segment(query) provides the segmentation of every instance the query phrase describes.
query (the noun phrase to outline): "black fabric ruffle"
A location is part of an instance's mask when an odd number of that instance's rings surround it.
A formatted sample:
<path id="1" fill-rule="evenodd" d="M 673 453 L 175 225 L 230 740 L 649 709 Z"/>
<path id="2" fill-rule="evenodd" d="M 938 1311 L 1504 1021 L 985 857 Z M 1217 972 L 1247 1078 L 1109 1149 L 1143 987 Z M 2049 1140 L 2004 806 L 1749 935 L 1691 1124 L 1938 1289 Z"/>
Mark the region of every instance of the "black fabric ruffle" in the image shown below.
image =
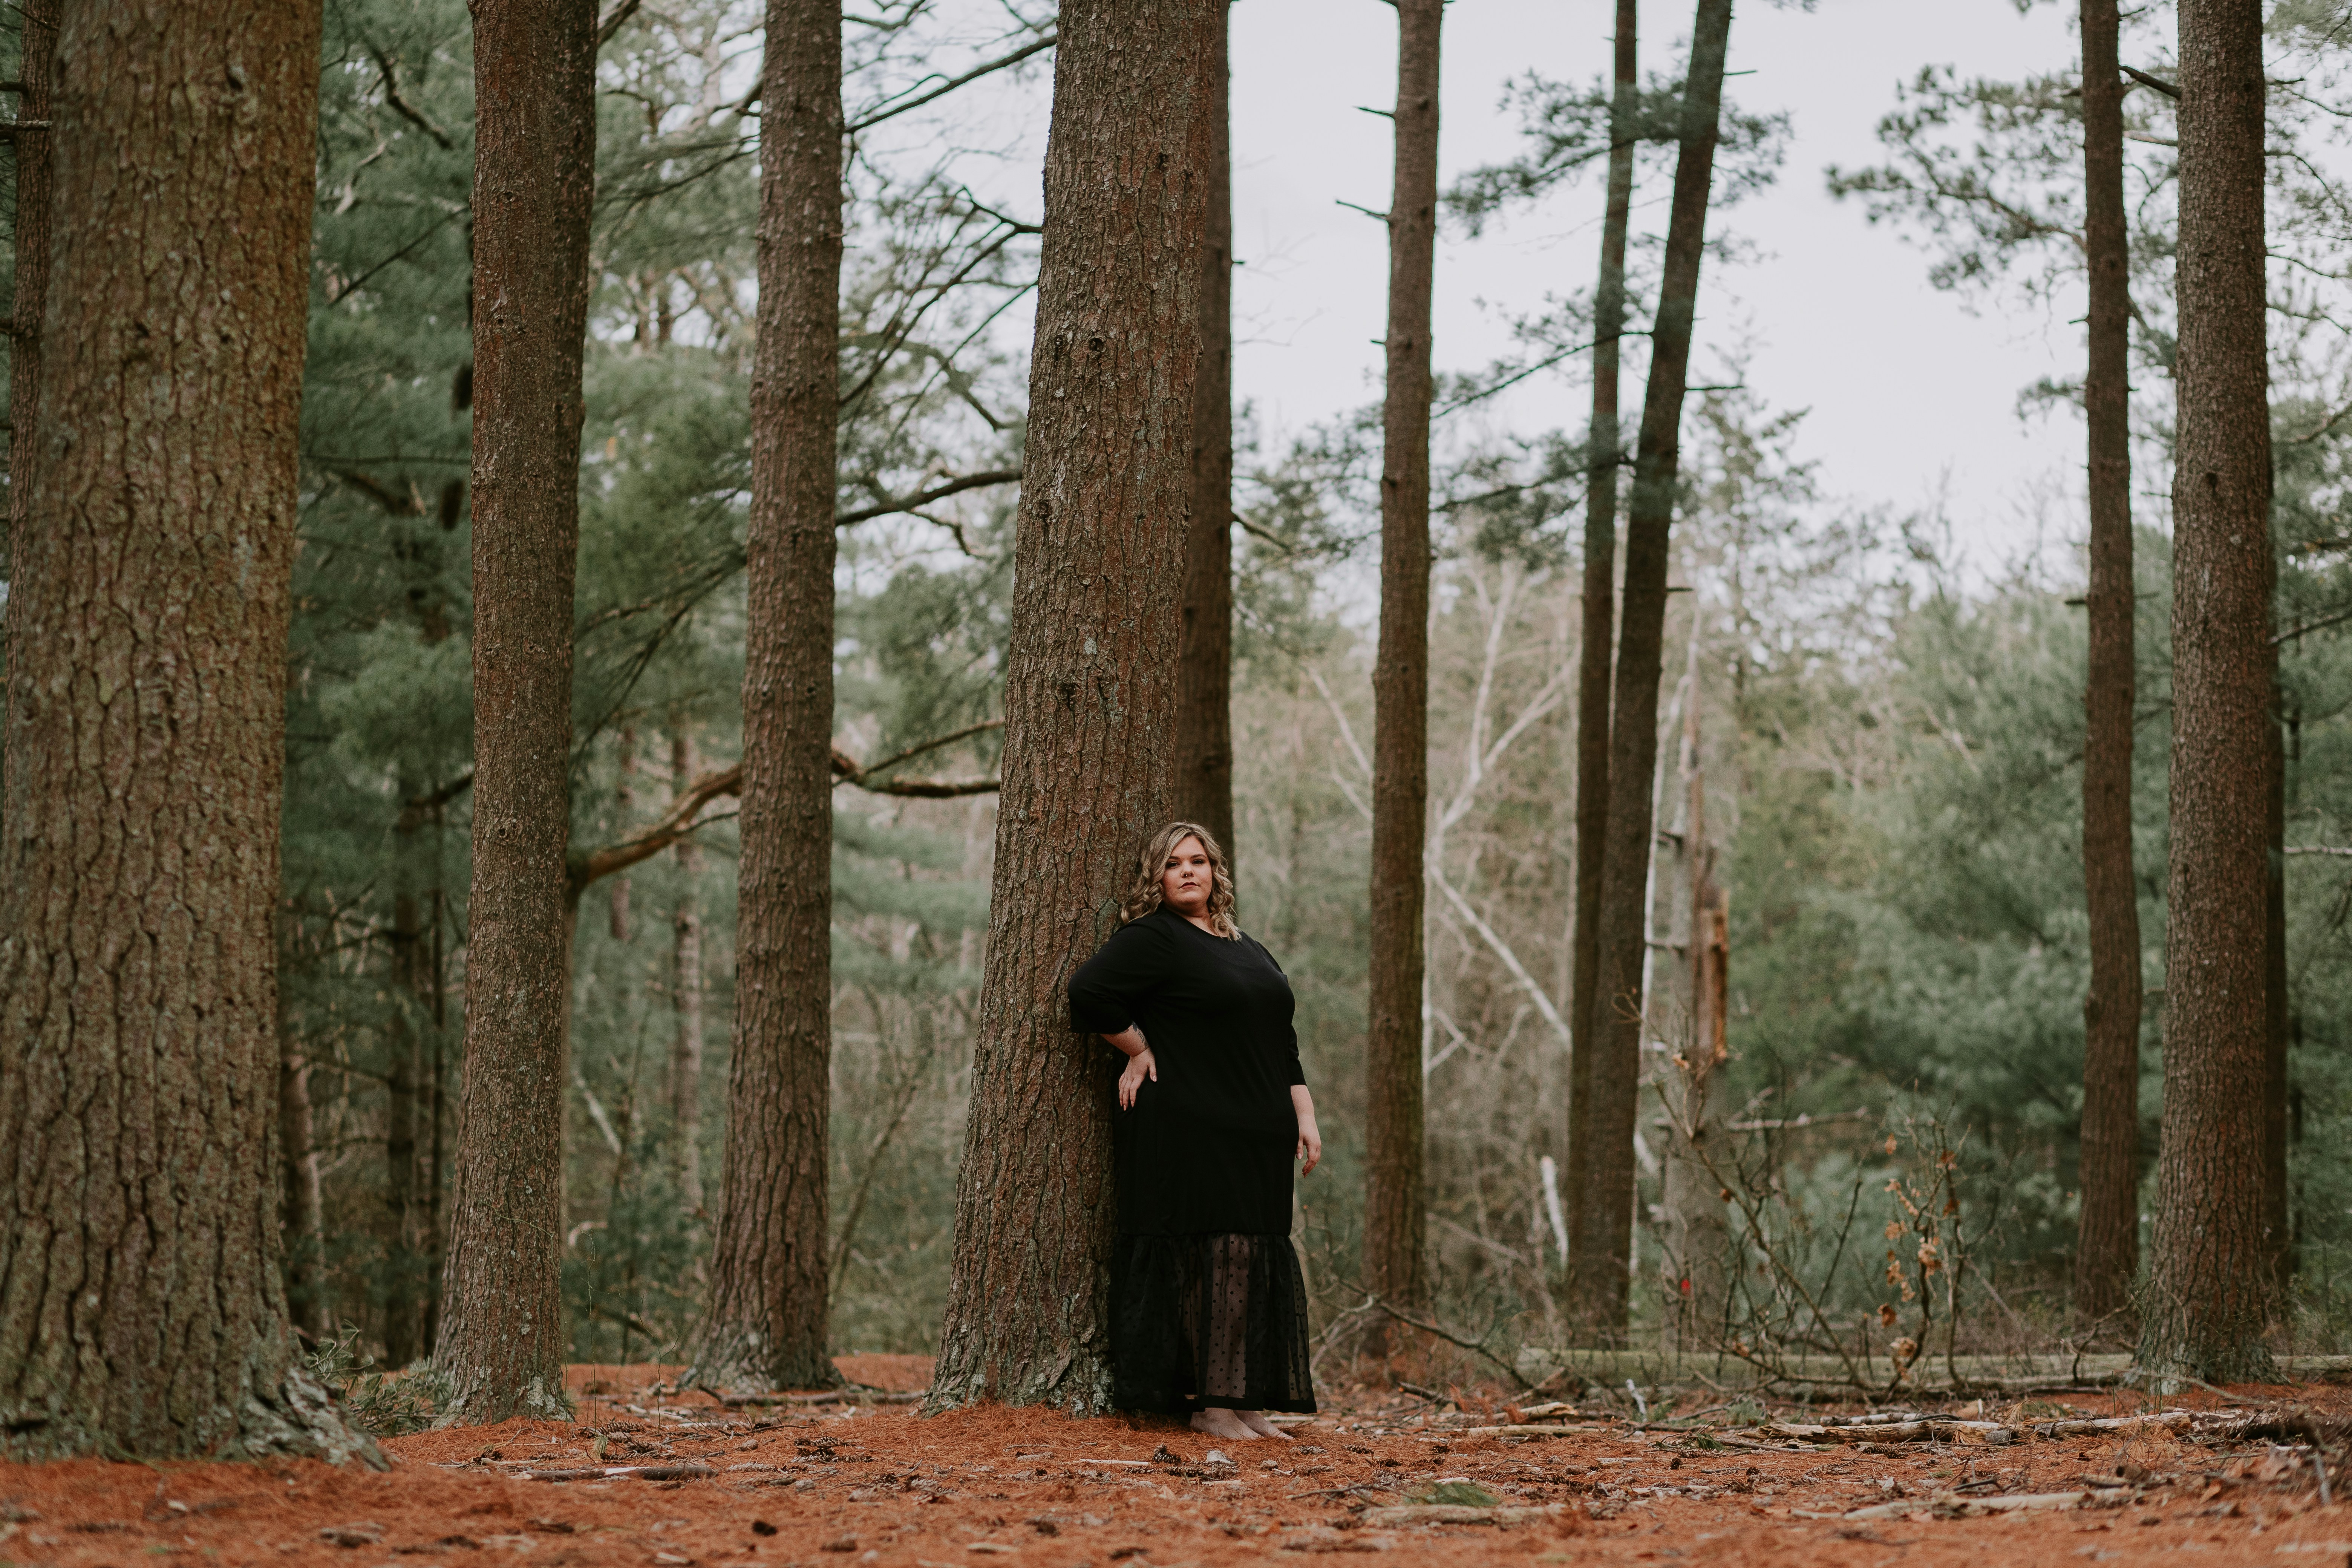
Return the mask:
<path id="1" fill-rule="evenodd" d="M 1303 1275 L 1286 1236 L 1220 1235 L 1122 1235 L 1118 1240 L 1112 1268 L 1111 1337 L 1115 1404 L 1121 1408 L 1183 1414 L 1209 1406 L 1302 1413 L 1316 1411 L 1309 1364 L 1308 1313 Z"/>

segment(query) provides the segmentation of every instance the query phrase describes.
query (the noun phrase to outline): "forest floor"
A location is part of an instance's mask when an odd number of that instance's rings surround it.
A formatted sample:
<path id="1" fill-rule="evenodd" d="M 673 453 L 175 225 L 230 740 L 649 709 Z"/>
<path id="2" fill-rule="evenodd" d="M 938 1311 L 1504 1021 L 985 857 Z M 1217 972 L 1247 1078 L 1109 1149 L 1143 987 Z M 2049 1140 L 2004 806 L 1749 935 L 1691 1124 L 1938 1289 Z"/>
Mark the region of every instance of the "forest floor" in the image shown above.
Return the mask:
<path id="1" fill-rule="evenodd" d="M 2321 1385 L 2207 1391 L 2165 1403 L 2173 1422 L 2069 1436 L 2036 1435 L 2032 1422 L 2149 1412 L 2145 1396 L 2075 1392 L 2010 1405 L 1943 1405 L 1948 1415 L 2011 1423 L 2019 1435 L 1949 1424 L 1919 1434 L 1938 1440 L 1856 1442 L 1853 1427 L 1818 1427 L 1824 1406 L 1775 1406 L 1781 1426 L 1646 1427 L 1610 1412 L 1558 1412 L 1559 1435 L 1476 1435 L 1530 1414 L 1465 1389 L 1450 1403 L 1365 1390 L 1328 1390 L 1323 1415 L 1291 1427 L 1294 1442 L 1223 1443 L 1156 1417 L 1074 1420 L 1046 1410 L 984 1407 L 925 1418 L 904 1402 L 735 1408 L 661 1391 L 675 1367 L 573 1367 L 580 1420 L 423 1433 L 387 1440 L 388 1474 L 312 1462 L 0 1465 L 0 1567 L 127 1568 L 171 1556 L 193 1564 L 423 1568 L 971 1568 L 1003 1558 L 1041 1568 L 1277 1567 L 1319 1552 L 1377 1552 L 1401 1563 L 1771 1563 L 1958 1568 L 1990 1563 L 2352 1564 L 2352 1504 L 2322 1505 L 2309 1452 L 2262 1433 L 2307 1416 L 2339 1424 L 2352 1414 L 2352 1390 Z M 913 1391 L 929 1377 L 923 1357 L 844 1357 L 845 1375 L 871 1389 Z"/>

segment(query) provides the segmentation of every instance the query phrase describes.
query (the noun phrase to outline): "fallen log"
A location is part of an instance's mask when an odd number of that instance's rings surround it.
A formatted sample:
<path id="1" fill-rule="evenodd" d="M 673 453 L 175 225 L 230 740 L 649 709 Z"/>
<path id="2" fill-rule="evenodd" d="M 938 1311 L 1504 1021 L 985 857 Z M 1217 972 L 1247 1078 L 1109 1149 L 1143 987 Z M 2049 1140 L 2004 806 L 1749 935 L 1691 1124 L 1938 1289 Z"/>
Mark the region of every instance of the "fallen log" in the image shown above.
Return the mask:
<path id="1" fill-rule="evenodd" d="M 1557 1519 L 1565 1511 L 1561 1505 L 1484 1507 L 1439 1504 L 1410 1504 L 1368 1509 L 1360 1517 L 1362 1524 L 1372 1527 L 1392 1527 L 1420 1524 L 1478 1524 L 1507 1526 L 1540 1522 Z"/>
<path id="2" fill-rule="evenodd" d="M 2186 1430 L 2191 1423 L 2191 1414 L 2184 1410 L 2134 1416 L 2074 1419 L 2033 1423 L 2032 1429 L 2037 1436 L 2053 1438 L 2156 1430 L 2177 1431 Z"/>
<path id="3" fill-rule="evenodd" d="M 1912 1499 L 1869 1506 L 1840 1516 L 1846 1521 L 1859 1521 L 1930 1517 L 1975 1517 L 2016 1512 L 2071 1510 L 2093 1500 L 2095 1494 L 2085 1490 L 2052 1493 L 1972 1498 L 1944 1494 L 1927 1499 Z"/>
<path id="4" fill-rule="evenodd" d="M 867 1389 L 848 1389 L 811 1393 L 752 1394 L 731 1394 L 720 1396 L 722 1405 L 730 1408 L 789 1405 L 811 1405 L 838 1403 L 912 1404 L 925 1397 L 924 1392 L 889 1392 Z"/>
<path id="5" fill-rule="evenodd" d="M 2020 1430 L 1999 1423 L 1937 1417 L 1924 1417 L 1904 1422 L 1832 1426 L 1772 1422 L 1755 1428 L 1759 1436 L 1817 1443 L 1906 1442 L 1910 1441 L 2003 1446 L 2020 1440 Z"/>
<path id="6" fill-rule="evenodd" d="M 532 1469 L 515 1472 L 515 1479 L 527 1480 L 572 1481 L 628 1478 L 650 1480 L 681 1480 L 708 1478 L 717 1473 L 711 1467 L 698 1464 L 593 1467 L 556 1469 Z"/>

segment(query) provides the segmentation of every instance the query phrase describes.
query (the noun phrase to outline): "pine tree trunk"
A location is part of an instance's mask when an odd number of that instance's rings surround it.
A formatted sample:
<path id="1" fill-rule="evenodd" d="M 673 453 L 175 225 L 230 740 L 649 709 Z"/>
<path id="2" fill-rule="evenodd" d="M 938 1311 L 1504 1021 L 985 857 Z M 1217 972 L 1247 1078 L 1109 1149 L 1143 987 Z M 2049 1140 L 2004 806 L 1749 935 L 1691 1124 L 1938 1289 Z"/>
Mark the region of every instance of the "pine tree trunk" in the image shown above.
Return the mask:
<path id="1" fill-rule="evenodd" d="M 1431 334 L 1443 0 L 1397 0 L 1400 33 L 1386 354 L 1381 498 L 1381 611 L 1375 667 L 1364 1239 L 1365 1288 L 1380 1299 L 1412 1308 L 1425 1301 L 1425 1172 L 1423 1062 L 1428 682 L 1430 427 L 1433 392 Z M 1385 1320 L 1372 1321 L 1362 1349 L 1377 1356 L 1389 1348 Z"/>
<path id="2" fill-rule="evenodd" d="M 1730 0 L 1698 0 L 1679 150 L 1627 528 L 1622 618 L 1614 677 L 1606 833 L 1597 923 L 1600 949 L 1595 992 L 1587 1027 L 1591 1060 L 1584 1069 L 1591 1107 L 1583 1125 L 1580 1228 L 1571 1234 L 1571 1312 L 1604 1334 L 1622 1331 L 1626 1312 L 1634 1193 L 1633 1138 L 1643 1017 L 1643 918 L 1654 816 L 1652 795 L 1671 524 L 1679 469 L 1678 429 L 1685 396 L 1731 12 Z"/>
<path id="3" fill-rule="evenodd" d="M 676 1021 L 669 1078 L 673 1142 L 672 1173 L 686 1214 L 698 1216 L 703 1213 L 705 1200 L 699 1155 L 701 1083 L 704 1039 L 702 921 L 698 893 L 703 855 L 699 844 L 689 836 L 676 847 L 682 888 L 673 919 L 673 1000 Z M 681 731 L 673 740 L 672 774 L 676 790 L 681 794 L 690 788 L 698 768 L 693 739 Z"/>
<path id="4" fill-rule="evenodd" d="M 566 871 L 572 632 L 583 351 L 594 146 L 594 0 L 473 0 L 477 112 L 474 253 L 473 495 L 475 779 L 465 1068 L 436 1367 L 451 1383 L 442 1419 L 451 1425 L 565 1415 L 559 1268 L 562 1229 L 562 1131 L 567 1063 L 569 887 Z"/>
<path id="5" fill-rule="evenodd" d="M 1211 182 L 1202 94 L 1217 65 L 1210 6 L 1105 0 L 1063 12 L 1045 178 L 1045 221 L 1007 666 L 1004 744 L 986 948 L 965 1145 L 958 1180 L 952 1270 L 931 1399 L 935 1406 L 988 1399 L 1099 1411 L 1108 1399 L 1108 1288 L 1114 1225 L 1108 1048 L 1068 1028 L 1067 976 L 1108 936 L 1144 837 L 1168 818 L 1181 615 L 1171 594 L 1184 561 L 1202 238 Z"/>
<path id="6" fill-rule="evenodd" d="M 2123 174 L 2123 80 L 2117 59 L 2117 0 L 2083 0 L 2081 14 L 2090 356 L 2085 382 L 2090 524 L 2083 847 L 2092 974 L 2086 1001 L 2080 1178 L 2082 1206 L 2074 1283 L 2076 1316 L 2093 1324 L 2126 1310 L 2137 1265 L 2139 1034 L 2142 1005 L 2140 940 L 2133 854 L 2132 790 L 2135 688 L 2135 606 L 2128 418 L 2128 274 Z"/>
<path id="7" fill-rule="evenodd" d="M 1187 537 L 1173 763 L 1174 816 L 1203 825 L 1219 840 L 1231 866 L 1235 856 L 1231 718 L 1233 637 L 1232 516 L 1232 235 L 1227 0 L 1205 0 L 1216 30 L 1214 65 L 1201 104 L 1208 123 L 1207 212 L 1200 300 L 1200 344 L 1193 404 L 1192 502 Z"/>
<path id="8" fill-rule="evenodd" d="M 1611 686 L 1614 626 L 1616 519 L 1620 455 L 1619 405 L 1627 251 L 1635 139 L 1633 118 L 1637 97 L 1637 0 L 1617 0 L 1612 137 L 1601 260 L 1594 297 L 1593 390 L 1590 422 L 1582 579 L 1575 811 L 1576 849 L 1572 942 L 1567 1209 L 1570 1236 L 1581 1235 L 1587 1193 L 1583 1178 L 1591 1092 L 1590 1066 L 1595 1048 L 1590 1024 L 1599 968 L 1599 906 L 1608 805 Z"/>
<path id="9" fill-rule="evenodd" d="M 274 910 L 278 884 L 285 668 L 315 150 L 320 11 L 303 0 L 74 0 L 58 16 L 49 258 L 34 469 L 11 563 L 0 921 L 0 1457 L 226 1458 L 282 1454 L 376 1458 L 303 1369 L 287 1314 L 272 1124 L 281 1073 Z"/>
<path id="10" fill-rule="evenodd" d="M 61 0 L 21 0 L 19 78 L 16 119 L 20 126 L 14 139 L 16 214 L 12 237 L 14 297 L 10 330 L 9 532 L 12 538 L 22 531 L 30 498 L 41 388 L 42 336 L 50 256 L 52 73 Z"/>
<path id="11" fill-rule="evenodd" d="M 2187 1374 L 2212 1383 L 2269 1380 L 2273 1363 L 2262 1339 L 2273 1302 L 2263 1163 L 2268 1040 L 2265 920 L 2270 731 L 2277 666 L 2272 635 L 2271 438 L 2267 404 L 2262 12 L 2241 0 L 2182 0 L 2179 14 L 2179 151 L 2174 653 L 2163 1120 L 2155 1242 L 2138 1351 L 2142 1366 L 2160 1378 Z"/>
<path id="12" fill-rule="evenodd" d="M 836 414 L 842 221 L 841 5 L 838 0 L 769 0 L 762 98 L 758 334 L 752 395 L 752 496 L 747 543 L 747 622 L 735 1021 L 730 1074 L 726 1152 L 713 1238 L 710 1306 L 691 1356 L 706 1381 L 747 1389 L 831 1387 L 839 1378 L 829 1359 L 830 888 Z"/>

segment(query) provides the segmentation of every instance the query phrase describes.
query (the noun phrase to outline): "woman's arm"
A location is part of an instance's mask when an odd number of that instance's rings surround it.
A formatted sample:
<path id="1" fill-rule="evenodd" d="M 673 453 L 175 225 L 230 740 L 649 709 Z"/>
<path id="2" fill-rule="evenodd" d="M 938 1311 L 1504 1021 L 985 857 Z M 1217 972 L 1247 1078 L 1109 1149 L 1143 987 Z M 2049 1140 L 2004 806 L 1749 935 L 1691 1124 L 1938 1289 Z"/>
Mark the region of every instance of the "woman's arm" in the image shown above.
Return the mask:
<path id="1" fill-rule="evenodd" d="M 1152 1081 L 1157 1082 L 1156 1061 L 1139 1027 L 1130 1024 L 1125 1030 L 1101 1037 L 1130 1058 L 1118 1081 L 1118 1100 L 1121 1109 L 1131 1109 L 1140 1086 L 1147 1077 Z"/>
<path id="2" fill-rule="evenodd" d="M 1290 1089 L 1290 1095 L 1297 1121 L 1298 1137 L 1297 1154 L 1304 1162 L 1300 1173 L 1301 1176 L 1310 1173 L 1320 1161 L 1322 1145 L 1310 1091 L 1304 1084 L 1293 1084 Z"/>

